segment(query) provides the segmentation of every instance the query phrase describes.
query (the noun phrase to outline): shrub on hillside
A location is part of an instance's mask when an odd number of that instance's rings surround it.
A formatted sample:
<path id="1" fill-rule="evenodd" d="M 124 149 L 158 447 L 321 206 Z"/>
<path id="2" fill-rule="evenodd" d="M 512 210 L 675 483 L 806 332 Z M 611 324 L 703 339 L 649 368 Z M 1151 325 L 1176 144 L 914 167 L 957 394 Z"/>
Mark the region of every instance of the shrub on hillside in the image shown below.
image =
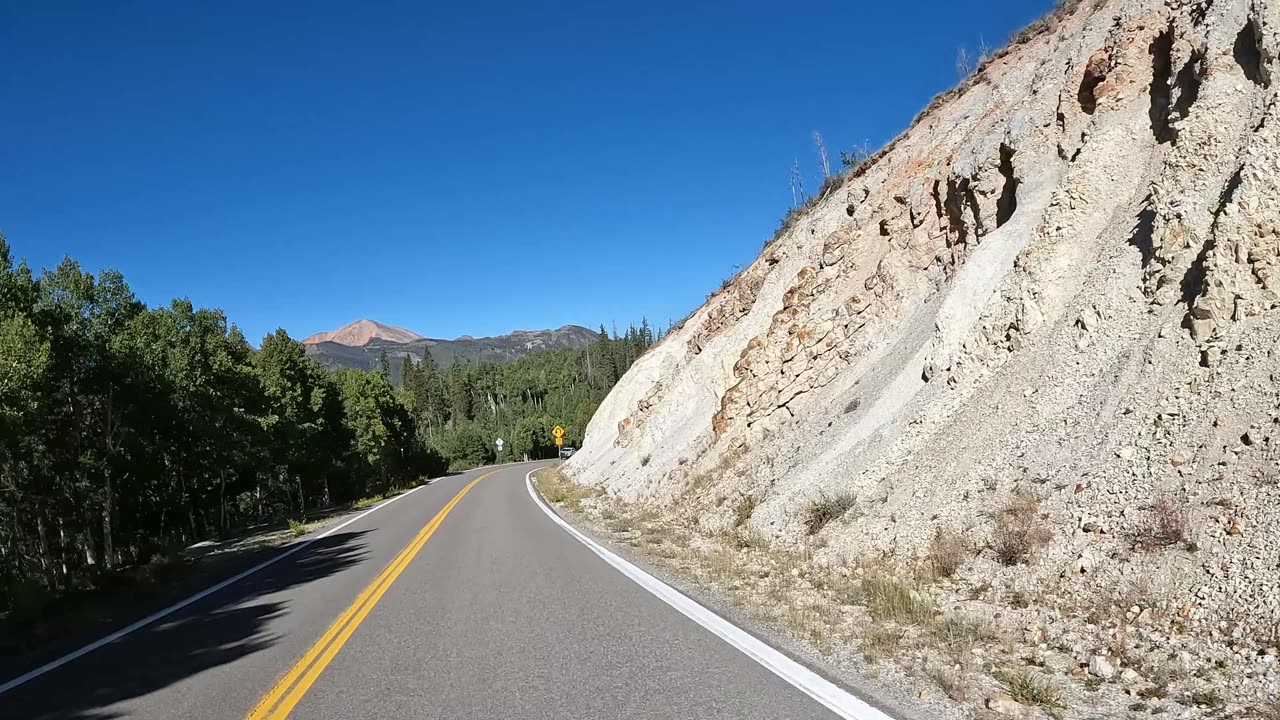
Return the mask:
<path id="1" fill-rule="evenodd" d="M 992 540 L 992 546 L 1000 562 L 1006 565 L 1026 564 L 1031 557 L 1048 543 L 1052 536 L 1051 530 L 1040 517 L 1038 500 L 1028 491 L 1020 489 L 1015 492 L 1006 505 L 997 512 L 995 529 Z"/>
<path id="2" fill-rule="evenodd" d="M 831 522 L 840 518 L 853 508 L 856 502 L 856 496 L 851 493 L 845 492 L 834 495 L 823 494 L 809 504 L 805 511 L 804 523 L 809 535 L 814 535 Z"/>

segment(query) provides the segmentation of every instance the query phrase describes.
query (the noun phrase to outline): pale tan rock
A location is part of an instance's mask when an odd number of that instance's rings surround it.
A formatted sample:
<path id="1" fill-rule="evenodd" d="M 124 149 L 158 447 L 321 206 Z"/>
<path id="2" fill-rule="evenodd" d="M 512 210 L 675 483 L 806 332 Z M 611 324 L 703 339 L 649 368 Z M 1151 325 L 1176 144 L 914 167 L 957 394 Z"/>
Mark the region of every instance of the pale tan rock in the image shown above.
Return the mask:
<path id="1" fill-rule="evenodd" d="M 1017 718 L 1026 717 L 1028 708 L 1014 700 L 1009 695 L 1002 693 L 997 693 L 988 697 L 985 701 L 985 707 L 989 710 L 995 713 L 1003 716 Z"/>

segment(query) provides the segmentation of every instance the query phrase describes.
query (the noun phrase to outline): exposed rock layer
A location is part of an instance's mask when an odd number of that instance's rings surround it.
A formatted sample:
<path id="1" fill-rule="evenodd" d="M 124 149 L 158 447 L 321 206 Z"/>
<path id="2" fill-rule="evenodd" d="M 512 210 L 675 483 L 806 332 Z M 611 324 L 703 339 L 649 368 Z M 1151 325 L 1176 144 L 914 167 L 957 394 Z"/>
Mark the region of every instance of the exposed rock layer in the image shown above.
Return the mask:
<path id="1" fill-rule="evenodd" d="M 686 502 L 692 478 L 713 471 L 701 523 L 727 528 L 735 498 L 755 498 L 750 527 L 779 539 L 801 537 L 803 508 L 822 494 L 853 493 L 858 507 L 822 533 L 833 554 L 918 556 L 938 526 L 989 538 L 994 509 L 1017 488 L 1038 496 L 1055 538 L 1029 567 L 1005 568 L 984 552 L 975 569 L 1005 588 L 1037 588 L 1069 604 L 1150 582 L 1159 586 L 1158 607 L 1181 614 L 1182 629 L 1244 652 L 1280 632 L 1280 358 L 1280 277 L 1280 150 L 1274 57 L 1280 45 L 1280 2 L 1272 0 L 1114 1 L 1082 4 L 1046 31 L 1000 55 L 960 88 L 939 100 L 868 166 L 817 203 L 754 262 L 633 367 L 600 409 L 567 473 L 629 501 Z M 1188 512 L 1194 550 L 1143 549 L 1157 501 L 1170 499 Z M 721 459 L 730 449 L 740 460 L 725 472 Z"/>

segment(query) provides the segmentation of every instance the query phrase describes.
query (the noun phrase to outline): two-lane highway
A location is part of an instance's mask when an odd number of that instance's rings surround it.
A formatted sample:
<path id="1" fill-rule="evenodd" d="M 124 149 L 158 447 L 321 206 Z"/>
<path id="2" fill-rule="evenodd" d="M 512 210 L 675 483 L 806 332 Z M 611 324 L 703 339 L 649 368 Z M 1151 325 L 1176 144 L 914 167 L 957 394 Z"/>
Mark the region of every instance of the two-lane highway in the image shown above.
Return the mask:
<path id="1" fill-rule="evenodd" d="M 835 718 L 836 714 L 617 571 L 549 518 L 526 490 L 527 464 L 463 473 L 400 497 L 282 559 L 128 635 L 0 694 L 0 718 L 254 719 L 447 718 Z"/>

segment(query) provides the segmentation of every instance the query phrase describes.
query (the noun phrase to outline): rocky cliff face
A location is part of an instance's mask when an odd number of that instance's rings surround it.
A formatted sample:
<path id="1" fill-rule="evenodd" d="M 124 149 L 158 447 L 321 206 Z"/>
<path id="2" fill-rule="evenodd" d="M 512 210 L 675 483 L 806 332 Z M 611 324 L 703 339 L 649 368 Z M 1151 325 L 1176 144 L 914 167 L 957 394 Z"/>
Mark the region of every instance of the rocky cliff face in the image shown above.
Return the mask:
<path id="1" fill-rule="evenodd" d="M 969 572 L 1011 592 L 1034 591 L 1058 608 L 1142 586 L 1158 588 L 1151 605 L 1245 665 L 1280 632 L 1280 345 L 1280 211 L 1280 113 L 1273 81 L 1280 42 L 1280 3 L 1273 0 L 1086 1 L 1021 36 L 957 89 L 939 98 L 890 146 L 826 193 L 747 268 L 631 369 L 598 412 L 566 474 L 620 498 L 688 512 L 707 530 L 731 527 L 737 498 L 753 498 L 749 527 L 783 542 L 806 536 L 805 508 L 822 496 L 853 495 L 854 509 L 819 533 L 833 559 L 866 555 L 919 556 L 939 528 L 952 529 L 989 546 L 1000 506 L 1015 492 L 1034 496 L 1053 538 L 1030 565 L 1007 566 L 988 548 L 972 561 Z M 1185 547 L 1150 549 L 1169 508 L 1186 527 Z M 1181 652 L 1167 627 L 1158 633 L 1164 651 Z"/>

